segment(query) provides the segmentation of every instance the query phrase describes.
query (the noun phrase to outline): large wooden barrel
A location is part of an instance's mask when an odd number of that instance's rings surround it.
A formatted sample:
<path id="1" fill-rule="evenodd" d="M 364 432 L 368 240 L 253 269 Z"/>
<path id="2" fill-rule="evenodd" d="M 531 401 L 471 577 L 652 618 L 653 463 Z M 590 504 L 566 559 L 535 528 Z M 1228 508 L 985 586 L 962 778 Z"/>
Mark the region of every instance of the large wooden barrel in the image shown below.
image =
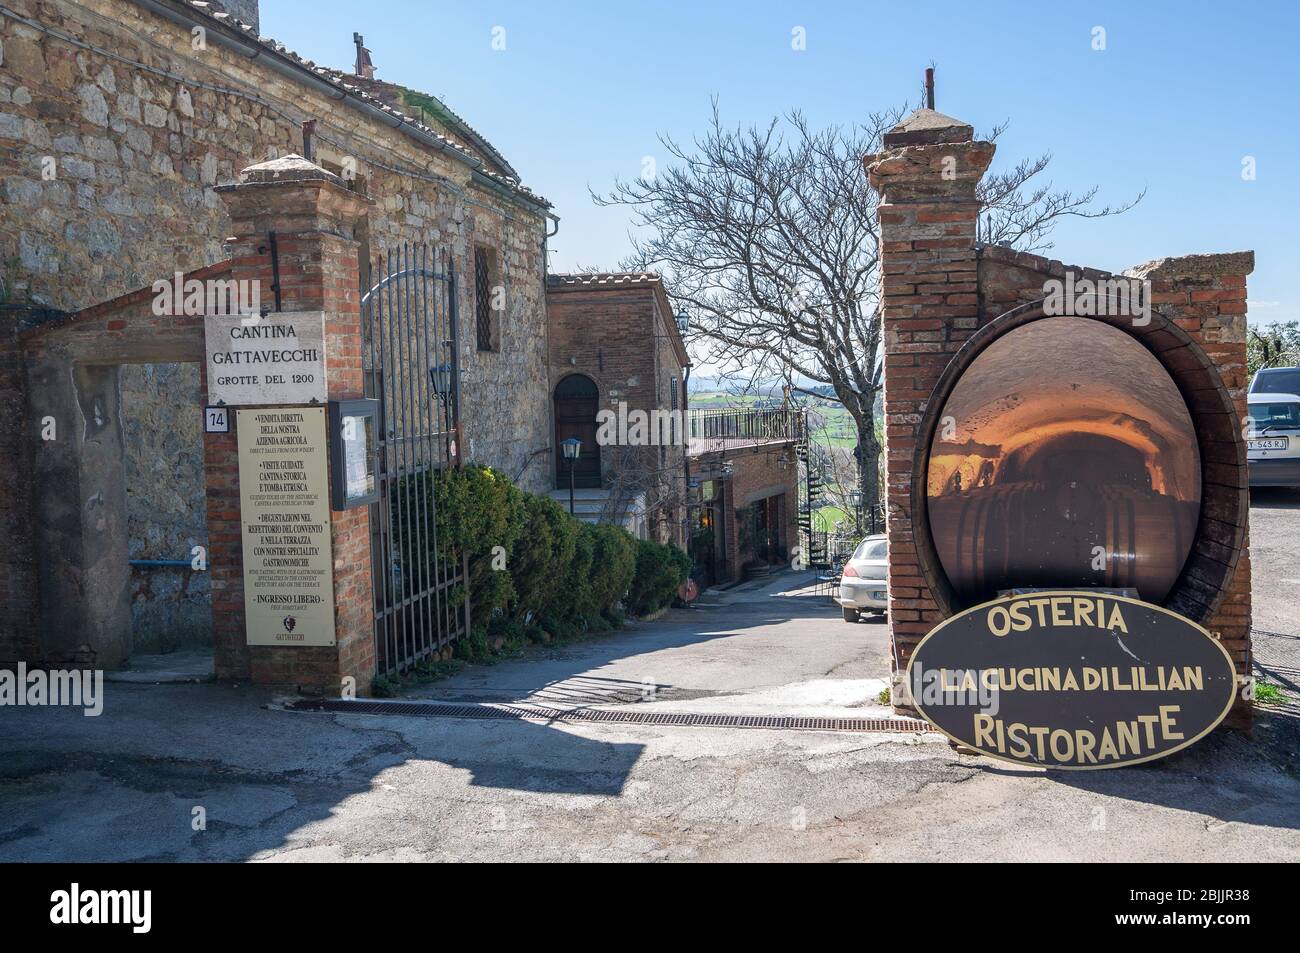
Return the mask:
<path id="1" fill-rule="evenodd" d="M 1106 524 L 1104 528 L 1108 586 L 1136 588 L 1145 600 L 1155 602 L 1163 600 L 1175 582 L 1190 551 L 1199 514 L 1199 506 L 1148 490 L 1112 485 L 1101 488 L 1101 497 L 1105 502 Z"/>
<path id="2" fill-rule="evenodd" d="M 1054 486 L 1027 481 L 977 488 L 930 498 L 928 505 L 930 526 L 940 563 L 961 600 L 968 604 L 993 598 L 999 590 L 1020 587 L 1079 587 L 1136 588 L 1142 598 L 1156 603 L 1164 598 L 1176 579 L 1187 556 L 1196 522 L 1196 504 L 1183 503 L 1152 491 L 1122 486 L 1091 487 L 1076 482 Z"/>

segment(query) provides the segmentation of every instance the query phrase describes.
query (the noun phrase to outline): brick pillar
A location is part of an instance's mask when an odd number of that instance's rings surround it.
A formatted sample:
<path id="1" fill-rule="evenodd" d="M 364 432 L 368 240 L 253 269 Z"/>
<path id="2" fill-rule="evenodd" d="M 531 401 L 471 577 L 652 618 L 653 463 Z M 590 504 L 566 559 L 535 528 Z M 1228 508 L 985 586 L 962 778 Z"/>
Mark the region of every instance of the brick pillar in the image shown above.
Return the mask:
<path id="1" fill-rule="evenodd" d="M 261 281 L 263 308 L 275 310 L 270 235 L 275 234 L 281 311 L 325 311 L 327 394 L 330 400 L 364 397 L 364 376 L 358 280 L 358 246 L 352 228 L 371 202 L 347 189 L 339 178 L 298 156 L 289 156 L 243 169 L 238 184 L 218 188 L 232 217 L 233 235 L 228 241 L 234 259 L 250 258 L 234 267 L 233 279 Z M 205 437 L 205 459 L 216 669 L 220 678 L 250 678 L 255 682 L 337 693 L 343 677 L 355 677 L 358 693 L 367 693 L 375 670 L 369 512 L 365 507 L 330 513 L 337 645 L 330 647 L 250 646 L 246 645 L 236 433 L 232 422 L 231 433 Z"/>
<path id="2" fill-rule="evenodd" d="M 1152 300 L 1159 312 L 1181 327 L 1205 352 L 1235 405 L 1229 432 L 1240 435 L 1248 414 L 1247 324 L 1246 319 L 1247 277 L 1254 269 L 1254 252 L 1232 252 L 1161 259 L 1130 270 L 1125 274 L 1151 281 Z M 1218 635 L 1235 662 L 1239 676 L 1251 675 L 1251 573 L 1248 525 L 1239 526 L 1234 512 L 1203 512 L 1196 545 L 1189 559 L 1189 572 L 1198 573 L 1201 561 L 1222 563 L 1238 529 L 1242 529 L 1241 551 L 1216 613 L 1203 626 Z M 1235 490 L 1242 485 L 1247 466 L 1243 440 L 1218 440 L 1204 441 L 1202 467 L 1203 494 L 1213 484 Z M 1222 414 L 1213 395 L 1203 400 L 1195 393 L 1186 395 L 1200 430 L 1205 431 L 1211 416 Z M 1247 730 L 1252 722 L 1253 706 L 1239 696 L 1226 724 Z"/>
<path id="3" fill-rule="evenodd" d="M 884 359 L 884 395 L 887 525 L 889 541 L 889 622 L 891 635 L 894 700 L 904 700 L 905 667 L 916 644 L 942 617 L 921 571 L 914 539 L 911 509 L 912 474 L 917 431 L 936 380 L 978 323 L 976 225 L 980 205 L 974 192 L 996 149 L 992 142 L 974 142 L 972 127 L 927 108 L 916 111 L 883 137 L 884 151 L 864 158 L 871 184 L 879 191 Z"/>

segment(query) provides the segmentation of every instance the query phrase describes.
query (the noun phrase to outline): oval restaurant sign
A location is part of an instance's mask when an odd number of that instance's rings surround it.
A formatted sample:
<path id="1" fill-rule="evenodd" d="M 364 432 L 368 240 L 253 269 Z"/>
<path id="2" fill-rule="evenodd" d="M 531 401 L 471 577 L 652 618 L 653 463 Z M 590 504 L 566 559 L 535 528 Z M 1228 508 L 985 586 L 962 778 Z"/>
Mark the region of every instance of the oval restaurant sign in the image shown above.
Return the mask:
<path id="1" fill-rule="evenodd" d="M 925 718 L 951 739 L 987 755 L 1016 763 L 1063 769 L 1096 769 L 1134 764 L 1162 757 L 1191 745 L 1219 724 L 1231 708 L 1237 682 L 1234 664 L 1224 647 L 1200 626 L 1168 610 L 1135 599 L 1080 590 L 1025 592 L 973 607 L 941 623 L 918 644 L 908 666 L 908 681 L 915 705 Z"/>

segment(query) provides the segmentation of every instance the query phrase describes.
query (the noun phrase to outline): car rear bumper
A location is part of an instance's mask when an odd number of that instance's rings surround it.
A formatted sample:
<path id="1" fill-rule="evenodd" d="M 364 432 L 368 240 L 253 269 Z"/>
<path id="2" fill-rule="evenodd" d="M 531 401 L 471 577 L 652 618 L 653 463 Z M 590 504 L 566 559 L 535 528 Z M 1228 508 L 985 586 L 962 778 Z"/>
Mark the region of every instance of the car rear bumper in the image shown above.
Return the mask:
<path id="1" fill-rule="evenodd" d="M 1249 485 L 1263 487 L 1273 486 L 1300 487 L 1300 457 L 1295 458 L 1248 459 Z"/>
<path id="2" fill-rule="evenodd" d="M 867 580 L 850 578 L 842 578 L 839 590 L 839 603 L 843 608 L 885 611 L 888 605 L 887 584 L 882 580 Z"/>

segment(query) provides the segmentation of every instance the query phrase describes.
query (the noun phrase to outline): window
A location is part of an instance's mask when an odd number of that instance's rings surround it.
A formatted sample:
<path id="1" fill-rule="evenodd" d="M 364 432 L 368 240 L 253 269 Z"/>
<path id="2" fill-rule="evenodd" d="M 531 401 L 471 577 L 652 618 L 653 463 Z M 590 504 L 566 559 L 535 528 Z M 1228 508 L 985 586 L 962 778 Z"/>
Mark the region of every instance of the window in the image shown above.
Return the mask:
<path id="1" fill-rule="evenodd" d="M 1257 432 L 1261 434 L 1267 430 L 1290 429 L 1300 429 L 1300 404 L 1292 402 L 1261 403 L 1252 401 L 1249 407 L 1249 412 Z"/>
<path id="2" fill-rule="evenodd" d="M 1295 394 L 1300 392 L 1300 369 L 1294 368 L 1266 368 L 1257 372 L 1250 388 L 1250 393 L 1278 393 Z"/>
<path id="3" fill-rule="evenodd" d="M 888 545 L 886 540 L 867 539 L 862 542 L 854 553 L 851 559 L 887 559 Z"/>
<path id="4" fill-rule="evenodd" d="M 501 285 L 496 250 L 486 246 L 474 246 L 474 295 L 477 349 L 481 351 L 498 351 L 500 346 L 500 315 L 503 305 L 504 289 Z"/>
<path id="5" fill-rule="evenodd" d="M 678 410 L 678 389 L 676 376 L 669 377 L 670 405 L 672 410 Z"/>

